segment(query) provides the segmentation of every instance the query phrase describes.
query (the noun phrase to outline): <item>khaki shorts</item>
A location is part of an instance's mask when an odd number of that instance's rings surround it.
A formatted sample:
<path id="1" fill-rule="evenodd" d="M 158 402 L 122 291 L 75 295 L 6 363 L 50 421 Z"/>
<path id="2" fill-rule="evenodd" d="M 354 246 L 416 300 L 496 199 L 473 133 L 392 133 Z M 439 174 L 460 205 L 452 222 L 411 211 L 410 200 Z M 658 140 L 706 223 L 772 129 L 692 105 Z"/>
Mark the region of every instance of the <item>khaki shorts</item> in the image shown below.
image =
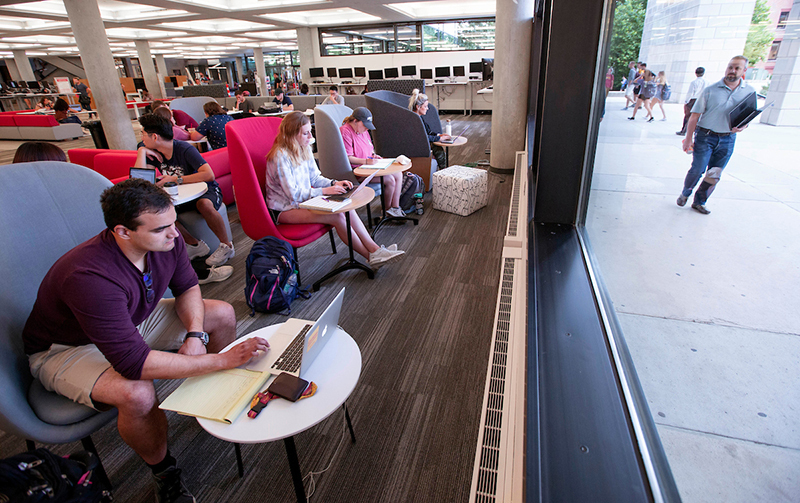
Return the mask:
<path id="1" fill-rule="evenodd" d="M 99 377 L 112 366 L 94 344 L 79 346 L 70 346 L 53 344 L 49 349 L 29 356 L 30 369 L 33 377 L 39 380 L 47 390 L 56 392 L 79 403 L 98 409 L 98 405 L 91 400 L 92 390 Z M 175 310 L 175 299 L 161 299 L 155 309 L 148 318 L 137 327 L 144 340 L 151 349 L 171 351 L 179 349 L 185 337 L 186 330 Z"/>

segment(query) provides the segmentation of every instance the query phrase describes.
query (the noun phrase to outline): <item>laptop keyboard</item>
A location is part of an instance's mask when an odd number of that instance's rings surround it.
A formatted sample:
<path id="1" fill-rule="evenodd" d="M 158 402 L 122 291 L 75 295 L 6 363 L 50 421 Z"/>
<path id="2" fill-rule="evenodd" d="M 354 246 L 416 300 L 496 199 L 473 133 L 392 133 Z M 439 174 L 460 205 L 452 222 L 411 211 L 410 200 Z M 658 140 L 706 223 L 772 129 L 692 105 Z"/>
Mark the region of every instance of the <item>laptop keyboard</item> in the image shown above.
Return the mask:
<path id="1" fill-rule="evenodd" d="M 271 367 L 272 370 L 294 373 L 298 372 L 301 364 L 304 345 L 305 336 L 312 326 L 312 324 L 306 324 L 301 330 Z"/>

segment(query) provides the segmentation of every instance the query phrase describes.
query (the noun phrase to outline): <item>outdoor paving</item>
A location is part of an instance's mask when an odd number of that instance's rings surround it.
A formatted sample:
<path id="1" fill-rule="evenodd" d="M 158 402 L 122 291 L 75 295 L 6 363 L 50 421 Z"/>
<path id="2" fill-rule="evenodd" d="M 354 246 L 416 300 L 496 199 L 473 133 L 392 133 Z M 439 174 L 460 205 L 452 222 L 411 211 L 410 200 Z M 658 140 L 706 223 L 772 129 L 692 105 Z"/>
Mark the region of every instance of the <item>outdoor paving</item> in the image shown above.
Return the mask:
<path id="1" fill-rule="evenodd" d="M 683 115 L 682 105 L 665 105 L 668 120 L 662 123 L 660 110 L 653 111 L 657 121 L 646 123 L 642 109 L 634 122 L 627 120 L 631 110 L 623 111 L 624 99 L 612 92 L 600 130 L 586 226 L 666 452 L 681 495 L 686 502 L 800 501 L 800 296 L 797 291 L 800 280 L 800 128 L 781 128 L 755 123 L 738 136 L 734 154 L 707 206 L 713 213 L 705 216 L 675 203 L 692 158 L 681 150 L 679 131 Z"/>

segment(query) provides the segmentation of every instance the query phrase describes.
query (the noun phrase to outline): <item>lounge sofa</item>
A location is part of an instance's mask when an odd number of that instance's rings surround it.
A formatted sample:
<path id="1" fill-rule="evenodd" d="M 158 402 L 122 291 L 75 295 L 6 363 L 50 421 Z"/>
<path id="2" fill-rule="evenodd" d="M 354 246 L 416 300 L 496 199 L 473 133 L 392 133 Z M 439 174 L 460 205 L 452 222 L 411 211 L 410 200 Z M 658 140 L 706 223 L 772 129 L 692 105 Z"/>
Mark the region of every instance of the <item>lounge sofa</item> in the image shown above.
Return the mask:
<path id="1" fill-rule="evenodd" d="M 53 115 L 23 114 L 19 112 L 5 112 L 0 115 L 0 139 L 59 141 L 83 137 L 84 133 L 80 124 L 59 124 Z"/>

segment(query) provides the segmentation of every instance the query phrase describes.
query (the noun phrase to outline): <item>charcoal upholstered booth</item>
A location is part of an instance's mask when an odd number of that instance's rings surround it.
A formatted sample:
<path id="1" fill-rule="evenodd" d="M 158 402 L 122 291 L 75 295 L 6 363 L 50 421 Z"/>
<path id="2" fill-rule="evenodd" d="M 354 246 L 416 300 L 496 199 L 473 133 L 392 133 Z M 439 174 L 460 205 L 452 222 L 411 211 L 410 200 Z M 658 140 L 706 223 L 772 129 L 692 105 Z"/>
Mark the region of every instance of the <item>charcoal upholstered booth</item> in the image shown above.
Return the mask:
<path id="1" fill-rule="evenodd" d="M 382 90 L 366 94 L 367 108 L 373 113 L 373 123 L 376 128 L 372 133 L 373 142 L 377 153 L 384 157 L 396 157 L 403 154 L 412 159 L 412 167 L 410 171 L 421 176 L 426 186 L 426 190 L 430 190 L 430 177 L 437 168 L 436 161 L 432 158 L 430 146 L 421 117 L 408 109 L 409 96 L 389 91 Z M 438 118 L 438 110 L 431 103 L 425 118 L 434 132 L 441 132 L 441 125 Z"/>
<path id="2" fill-rule="evenodd" d="M 99 201 L 100 195 L 112 183 L 103 176 L 85 167 L 67 163 L 49 161 L 6 165 L 0 168 L 0 234 L 9 237 L 0 249 L 0 267 L 3 271 L 3 282 L 0 288 L 0 414 L 0 430 L 27 439 L 29 448 L 36 442 L 51 444 L 65 443 L 82 440 L 85 448 L 96 453 L 90 435 L 117 416 L 116 409 L 102 413 L 46 390 L 30 373 L 27 358 L 23 351 L 22 331 L 35 301 L 40 283 L 50 268 L 64 253 L 103 230 L 105 226 Z"/>

